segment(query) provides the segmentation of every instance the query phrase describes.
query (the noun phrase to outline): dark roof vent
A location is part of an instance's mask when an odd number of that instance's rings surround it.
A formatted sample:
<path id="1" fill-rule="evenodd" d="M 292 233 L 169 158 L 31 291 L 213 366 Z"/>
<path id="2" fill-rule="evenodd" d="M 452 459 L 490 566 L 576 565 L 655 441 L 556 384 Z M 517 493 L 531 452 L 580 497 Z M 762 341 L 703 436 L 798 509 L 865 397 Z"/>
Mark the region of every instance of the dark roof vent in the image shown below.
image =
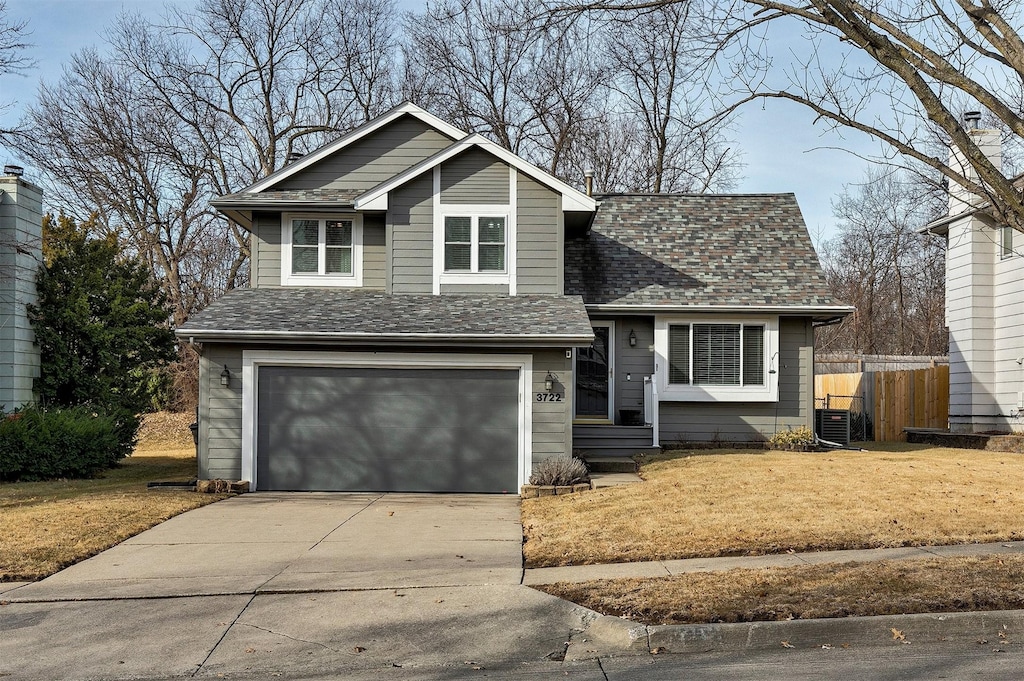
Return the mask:
<path id="1" fill-rule="evenodd" d="M 301 159 L 305 155 L 299 152 L 293 151 L 288 154 L 286 161 L 286 165 L 289 165 Z"/>
<path id="2" fill-rule="evenodd" d="M 970 129 L 978 129 L 982 116 L 980 111 L 966 111 L 963 115 L 964 120 Z"/>
<path id="3" fill-rule="evenodd" d="M 8 164 L 3 166 L 3 174 L 7 176 L 21 177 L 24 173 L 24 168 L 21 166 Z"/>

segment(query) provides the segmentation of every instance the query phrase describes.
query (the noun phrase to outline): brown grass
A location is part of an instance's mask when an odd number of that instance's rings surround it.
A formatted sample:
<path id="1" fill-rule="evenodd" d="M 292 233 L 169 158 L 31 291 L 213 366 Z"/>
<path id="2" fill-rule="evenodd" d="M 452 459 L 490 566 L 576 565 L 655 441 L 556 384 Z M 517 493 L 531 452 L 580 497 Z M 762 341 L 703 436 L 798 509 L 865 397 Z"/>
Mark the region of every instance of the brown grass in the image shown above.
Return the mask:
<path id="1" fill-rule="evenodd" d="M 1008 556 L 895 561 L 875 563 L 818 565 L 787 568 L 737 569 L 721 573 L 693 573 L 664 578 L 603 580 L 580 583 L 560 583 L 537 588 L 605 614 L 619 616 L 647 624 L 670 624 L 759 621 L 913 613 L 1016 609 L 1024 607 L 1024 556 Z"/>
<path id="2" fill-rule="evenodd" d="M 148 492 L 145 485 L 148 481 L 194 479 L 196 472 L 195 451 L 187 425 L 192 421 L 185 415 L 147 415 L 134 455 L 96 479 L 0 484 L 0 581 L 37 580 L 91 556 L 173 516 L 226 497 L 185 492 Z M 184 437 L 179 431 L 183 421 Z"/>
<path id="3" fill-rule="evenodd" d="M 526 564 L 530 567 L 802 551 L 1004 541 L 1024 538 L 1024 486 L 1020 482 L 1020 456 L 1016 454 L 947 449 L 918 445 L 871 443 L 872 448 L 886 451 L 817 453 L 749 452 L 692 455 L 682 451 L 649 459 L 641 468 L 644 483 L 563 496 L 523 500 Z"/>

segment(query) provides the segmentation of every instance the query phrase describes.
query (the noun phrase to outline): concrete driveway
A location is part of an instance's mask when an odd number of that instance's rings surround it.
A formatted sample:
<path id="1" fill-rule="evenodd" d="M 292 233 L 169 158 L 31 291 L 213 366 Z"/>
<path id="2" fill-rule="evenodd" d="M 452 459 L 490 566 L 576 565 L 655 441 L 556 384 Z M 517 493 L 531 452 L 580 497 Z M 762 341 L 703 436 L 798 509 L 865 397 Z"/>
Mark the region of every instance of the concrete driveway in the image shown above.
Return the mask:
<path id="1" fill-rule="evenodd" d="M 43 581 L 5 592 L 0 610 L 0 675 L 7 679 L 73 679 L 302 673 L 520 663 L 558 658 L 572 633 L 583 630 L 589 611 L 522 586 L 521 541 L 518 502 L 516 497 L 463 495 L 259 494 L 240 496 L 186 513 Z"/>

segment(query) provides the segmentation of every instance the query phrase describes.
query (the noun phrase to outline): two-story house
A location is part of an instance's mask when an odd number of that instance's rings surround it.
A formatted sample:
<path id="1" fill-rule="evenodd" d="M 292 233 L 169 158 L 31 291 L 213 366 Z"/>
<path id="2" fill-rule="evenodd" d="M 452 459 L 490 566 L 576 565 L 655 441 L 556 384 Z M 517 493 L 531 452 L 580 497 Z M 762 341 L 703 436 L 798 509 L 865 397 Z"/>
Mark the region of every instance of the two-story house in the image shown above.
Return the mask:
<path id="1" fill-rule="evenodd" d="M 179 338 L 200 346 L 199 476 L 249 480 L 255 490 L 432 491 L 515 492 L 541 459 L 571 456 L 574 448 L 610 453 L 677 440 L 762 440 L 781 428 L 813 425 L 813 326 L 851 311 L 831 298 L 793 196 L 587 195 L 478 135 L 469 135 L 412 104 L 404 104 L 238 193 L 218 198 L 212 205 L 251 232 L 251 288 L 230 292 L 177 330 Z"/>

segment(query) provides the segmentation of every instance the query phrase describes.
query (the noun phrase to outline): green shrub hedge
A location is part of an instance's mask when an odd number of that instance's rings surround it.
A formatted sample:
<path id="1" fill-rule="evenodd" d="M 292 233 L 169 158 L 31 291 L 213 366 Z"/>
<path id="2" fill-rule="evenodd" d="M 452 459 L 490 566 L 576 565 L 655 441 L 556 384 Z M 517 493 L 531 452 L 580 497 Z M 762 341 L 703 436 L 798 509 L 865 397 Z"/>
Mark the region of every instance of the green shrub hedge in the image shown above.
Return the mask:
<path id="1" fill-rule="evenodd" d="M 50 409 L 28 407 L 9 414 L 0 414 L 0 481 L 30 481 L 63 478 L 87 478 L 114 466 L 122 459 L 131 454 L 136 442 L 140 418 L 127 412 L 104 413 L 85 407 Z"/>

